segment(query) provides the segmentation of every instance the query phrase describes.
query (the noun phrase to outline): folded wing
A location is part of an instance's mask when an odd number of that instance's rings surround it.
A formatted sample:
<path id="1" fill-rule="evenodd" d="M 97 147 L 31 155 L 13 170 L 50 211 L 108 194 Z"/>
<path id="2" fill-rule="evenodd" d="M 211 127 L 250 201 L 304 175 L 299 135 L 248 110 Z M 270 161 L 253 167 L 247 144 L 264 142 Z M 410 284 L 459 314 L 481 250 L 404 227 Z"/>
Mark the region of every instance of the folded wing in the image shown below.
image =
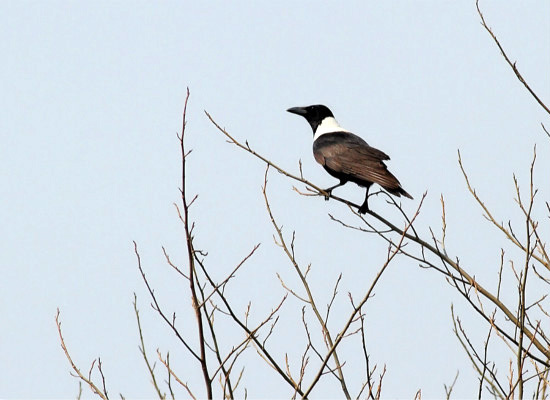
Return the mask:
<path id="1" fill-rule="evenodd" d="M 335 176 L 345 176 L 348 180 L 367 187 L 372 183 L 377 183 L 391 193 L 398 195 L 402 194 L 411 197 L 402 188 L 396 177 L 388 171 L 384 161 L 391 159 L 388 155 L 381 151 L 368 145 L 362 138 L 348 132 L 336 132 L 322 135 L 314 141 L 314 153 L 316 161 L 322 165 L 331 173 Z"/>

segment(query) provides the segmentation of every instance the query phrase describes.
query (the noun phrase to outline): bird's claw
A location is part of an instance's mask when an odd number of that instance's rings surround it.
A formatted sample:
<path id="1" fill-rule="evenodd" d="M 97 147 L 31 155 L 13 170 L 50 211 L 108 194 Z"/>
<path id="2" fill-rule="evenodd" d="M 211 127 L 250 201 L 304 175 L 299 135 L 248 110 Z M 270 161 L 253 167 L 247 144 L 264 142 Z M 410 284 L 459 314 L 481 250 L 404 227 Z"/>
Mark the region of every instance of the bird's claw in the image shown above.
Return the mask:
<path id="1" fill-rule="evenodd" d="M 369 211 L 368 200 L 368 193 L 367 195 L 364 202 L 358 209 L 358 213 L 360 214 L 364 214 L 368 212 Z"/>

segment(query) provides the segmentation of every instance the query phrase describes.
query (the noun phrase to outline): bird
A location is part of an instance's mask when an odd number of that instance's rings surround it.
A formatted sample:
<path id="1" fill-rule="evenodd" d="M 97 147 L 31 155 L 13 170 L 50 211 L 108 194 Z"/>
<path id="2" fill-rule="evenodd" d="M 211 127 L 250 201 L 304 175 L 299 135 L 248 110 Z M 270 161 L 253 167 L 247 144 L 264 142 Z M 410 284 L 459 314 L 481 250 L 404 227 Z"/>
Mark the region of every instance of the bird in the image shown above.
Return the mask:
<path id="1" fill-rule="evenodd" d="M 302 107 L 291 107 L 287 111 L 305 118 L 313 130 L 313 152 L 315 160 L 332 176 L 339 179 L 339 183 L 324 190 L 329 196 L 335 188 L 351 182 L 366 188 L 366 195 L 363 203 L 358 209 L 359 214 L 364 214 L 369 211 L 368 200 L 370 187 L 374 182 L 391 194 L 398 197 L 402 196 L 412 199 L 414 198 L 403 189 L 399 181 L 388 169 L 384 161 L 390 160 L 389 156 L 382 151 L 370 146 L 365 140 L 340 126 L 331 111 L 327 106 L 319 104 Z M 324 197 L 328 201 L 328 196 Z"/>

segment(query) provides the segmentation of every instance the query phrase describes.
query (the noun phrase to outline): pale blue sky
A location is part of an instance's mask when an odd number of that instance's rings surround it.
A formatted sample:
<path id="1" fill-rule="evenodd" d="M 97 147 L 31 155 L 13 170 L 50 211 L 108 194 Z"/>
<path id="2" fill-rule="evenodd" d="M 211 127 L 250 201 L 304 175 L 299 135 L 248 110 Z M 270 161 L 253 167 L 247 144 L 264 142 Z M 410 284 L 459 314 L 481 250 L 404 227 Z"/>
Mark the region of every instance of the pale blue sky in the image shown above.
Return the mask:
<path id="1" fill-rule="evenodd" d="M 0 396 L 8 398 L 73 398 L 79 388 L 59 345 L 54 320 L 56 308 L 60 306 L 65 336 L 76 362 L 86 371 L 94 357 L 102 356 L 110 393 L 142 398 L 155 396 L 137 348 L 138 339 L 132 307 L 133 292 L 137 292 L 150 352 L 171 350 L 174 364 L 185 378 L 192 363 L 151 309 L 133 255 L 132 240 L 138 241 L 145 268 L 164 303 L 181 316 L 190 310 L 185 284 L 177 281 L 162 259 L 161 246 L 165 246 L 176 261 L 185 262 L 182 229 L 172 203 L 178 201 L 180 155 L 177 140 L 186 85 L 190 87 L 188 146 L 194 150 L 189 159 L 189 190 L 200 194 L 192 211 L 196 224 L 197 247 L 209 250 L 208 264 L 221 278 L 258 242 L 263 243 L 256 257 L 243 270 L 231 293 L 241 310 L 252 299 L 260 319 L 283 294 L 275 273 L 297 285 L 291 267 L 272 241 L 272 231 L 260 191 L 265 168 L 257 161 L 227 144 L 202 113 L 206 109 L 222 126 L 282 166 L 295 171 L 301 158 L 306 176 L 323 187 L 336 183 L 312 159 L 311 131 L 305 122 L 285 112 L 288 107 L 322 102 L 331 108 L 340 123 L 392 157 L 389 166 L 416 201 L 404 201 L 405 210 L 412 212 L 424 191 L 429 190 L 418 228 L 440 230 L 440 193 L 447 199 L 449 252 L 458 256 L 478 278 L 493 284 L 503 239 L 494 234 L 467 193 L 457 163 L 458 148 L 477 188 L 501 220 L 514 219 L 512 172 L 526 183 L 533 145 L 538 142 L 538 181 L 542 198 L 549 199 L 550 146 L 539 125 L 549 119 L 519 83 L 480 24 L 473 1 L 430 1 L 358 2 L 278 1 L 148 2 L 8 1 L 0 2 L 0 89 L 1 180 L 0 303 Z M 420 387 L 424 398 L 441 397 L 459 368 L 456 397 L 475 396 L 476 377 L 451 330 L 450 303 L 454 302 L 480 344 L 486 332 L 480 318 L 467 318 L 469 310 L 442 278 L 400 258 L 385 274 L 366 313 L 372 362 L 387 365 L 384 395 L 411 398 Z M 330 299 L 334 279 L 342 272 L 340 307 L 346 307 L 348 291 L 358 296 L 367 288 L 386 254 L 386 245 L 377 238 L 348 231 L 330 221 L 326 213 L 353 221 L 342 204 L 298 196 L 291 188 L 294 183 L 273 172 L 269 189 L 273 210 L 287 233 L 297 230 L 297 253 L 304 266 L 312 262 L 311 280 L 322 304 Z M 547 103 L 550 99 L 550 3 L 543 1 L 481 2 L 487 20 L 525 77 Z M 266 367 L 246 371 L 249 397 L 288 397 L 290 390 Z M 284 335 L 298 324 L 300 304 L 288 302 L 280 336 L 272 344 L 281 352 L 298 352 Z M 363 198 L 363 190 L 349 184 L 337 194 L 359 203 Z M 371 207 L 383 215 L 400 220 L 382 200 L 372 200 Z M 339 395 L 336 385 L 315 397 Z"/>

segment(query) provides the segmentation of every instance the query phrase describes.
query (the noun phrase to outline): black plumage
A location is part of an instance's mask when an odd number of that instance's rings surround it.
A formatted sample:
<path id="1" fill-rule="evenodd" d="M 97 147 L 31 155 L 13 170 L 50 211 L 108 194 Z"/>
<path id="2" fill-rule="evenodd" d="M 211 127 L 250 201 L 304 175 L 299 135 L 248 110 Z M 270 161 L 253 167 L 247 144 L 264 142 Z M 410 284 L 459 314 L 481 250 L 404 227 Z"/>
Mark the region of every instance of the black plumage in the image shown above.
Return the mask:
<path id="1" fill-rule="evenodd" d="M 403 196 L 413 199 L 402 187 L 397 178 L 389 172 L 384 161 L 391 159 L 387 154 L 371 146 L 360 137 L 341 128 L 337 123 L 332 113 L 326 106 L 320 105 L 312 105 L 314 106 L 289 108 L 289 112 L 303 116 L 310 124 L 314 133 L 313 152 L 317 162 L 322 165 L 329 174 L 338 179 L 340 183 L 327 189 L 329 193 L 335 188 L 349 182 L 353 182 L 367 189 L 364 203 L 359 207 L 359 213 L 365 213 L 368 209 L 368 194 L 371 184 L 376 183 L 393 195 L 398 197 Z"/>

